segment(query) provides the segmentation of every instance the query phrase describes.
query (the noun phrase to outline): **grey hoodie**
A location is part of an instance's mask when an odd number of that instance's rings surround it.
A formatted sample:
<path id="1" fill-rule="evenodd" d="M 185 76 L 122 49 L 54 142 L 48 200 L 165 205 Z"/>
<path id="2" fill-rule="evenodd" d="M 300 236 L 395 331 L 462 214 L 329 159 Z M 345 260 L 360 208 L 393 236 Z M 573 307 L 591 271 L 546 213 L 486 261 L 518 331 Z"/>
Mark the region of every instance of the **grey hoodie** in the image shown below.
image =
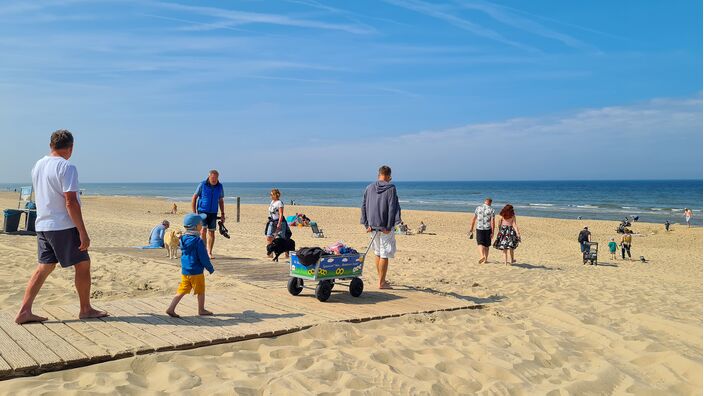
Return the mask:
<path id="1" fill-rule="evenodd" d="M 384 181 L 377 181 L 368 186 L 364 193 L 361 211 L 361 218 L 360 223 L 375 230 L 383 230 L 392 231 L 396 225 L 401 222 L 401 210 L 395 185 Z"/>

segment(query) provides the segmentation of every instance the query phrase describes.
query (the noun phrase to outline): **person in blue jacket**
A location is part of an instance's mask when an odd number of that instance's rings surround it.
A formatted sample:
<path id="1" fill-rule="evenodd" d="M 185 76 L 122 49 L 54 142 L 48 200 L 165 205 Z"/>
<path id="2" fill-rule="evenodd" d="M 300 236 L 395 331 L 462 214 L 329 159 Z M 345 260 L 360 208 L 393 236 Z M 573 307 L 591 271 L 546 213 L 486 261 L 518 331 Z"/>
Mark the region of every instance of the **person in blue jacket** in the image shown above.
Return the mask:
<path id="1" fill-rule="evenodd" d="M 220 217 L 223 224 L 225 221 L 224 190 L 222 185 L 219 181 L 219 172 L 216 170 L 210 170 L 208 178 L 200 183 L 194 195 L 193 195 L 191 204 L 193 213 L 202 214 L 206 215 L 203 225 L 204 227 L 201 231 L 201 237 L 206 243 L 209 258 L 213 258 L 213 250 L 219 207 L 221 215 Z"/>
<path id="2" fill-rule="evenodd" d="M 206 218 L 206 214 L 191 214 L 185 215 L 183 224 L 186 229 L 185 233 L 180 239 L 180 247 L 182 252 L 181 261 L 181 282 L 177 290 L 177 294 L 172 301 L 166 312 L 170 317 L 179 317 L 175 311 L 176 307 L 184 296 L 192 291 L 197 296 L 198 304 L 198 315 L 212 315 L 212 312 L 205 309 L 205 283 L 204 270 L 208 270 L 211 275 L 215 270 L 206 251 L 205 245 L 199 234 L 203 227 L 203 222 Z"/>

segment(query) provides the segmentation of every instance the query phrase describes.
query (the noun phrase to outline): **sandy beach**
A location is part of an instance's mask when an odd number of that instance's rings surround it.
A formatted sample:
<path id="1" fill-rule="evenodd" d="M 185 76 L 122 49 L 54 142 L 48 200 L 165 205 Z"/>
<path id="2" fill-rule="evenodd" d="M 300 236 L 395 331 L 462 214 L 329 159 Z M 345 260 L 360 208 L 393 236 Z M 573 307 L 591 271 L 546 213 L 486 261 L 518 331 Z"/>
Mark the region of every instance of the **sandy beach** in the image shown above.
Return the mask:
<path id="1" fill-rule="evenodd" d="M 143 395 L 164 392 L 203 394 L 462 394 L 702 394 L 702 229 L 675 224 L 667 234 L 661 224 L 634 223 L 633 257 L 645 256 L 649 262 L 610 260 L 605 244 L 615 235 L 616 221 L 566 220 L 523 217 L 517 213 L 523 241 L 516 252 L 517 264 L 505 267 L 501 254 L 492 248 L 489 264 L 477 264 L 476 244 L 466 236 L 471 214 L 403 211 L 403 220 L 414 228 L 423 220 L 431 234 L 397 236 L 399 253 L 390 265 L 389 278 L 393 284 L 445 293 L 483 304 L 485 309 L 403 317 L 356 324 L 342 323 L 317 326 L 294 334 L 176 352 L 152 354 L 58 372 L 0 382 L 0 394 L 80 394 L 84 392 L 114 392 Z M 93 295 L 97 307 L 103 301 L 133 297 L 173 295 L 179 279 L 177 267 L 100 252 L 100 248 L 145 245 L 151 228 L 164 218 L 179 226 L 187 205 L 179 204 L 180 215 L 166 214 L 171 203 L 151 198 L 87 196 L 83 198 L 84 217 L 92 239 Z M 27 281 L 36 264 L 36 240 L 32 237 L 0 235 L 0 302 L 4 309 L 17 310 Z M 297 246 L 318 246 L 341 240 L 360 249 L 369 239 L 360 225 L 358 208 L 287 206 L 286 213 L 303 212 L 320 224 L 328 238 L 313 239 L 309 228 L 293 228 Z M 267 211 L 265 205 L 243 205 L 241 223 L 234 223 L 234 206 L 227 205 L 228 227 L 233 238 L 216 240 L 214 267 L 219 255 L 266 260 L 263 231 Z M 55 270 L 39 294 L 36 305 L 60 304 L 76 300 L 72 270 Z M 587 224 L 601 247 L 599 267 L 582 265 L 576 234 Z M 208 291 L 231 287 L 239 281 L 217 273 L 207 278 Z M 0 193 L 0 205 L 5 208 L 17 207 L 16 194 Z M 375 275 L 370 265 L 364 275 L 369 287 L 373 287 Z"/>

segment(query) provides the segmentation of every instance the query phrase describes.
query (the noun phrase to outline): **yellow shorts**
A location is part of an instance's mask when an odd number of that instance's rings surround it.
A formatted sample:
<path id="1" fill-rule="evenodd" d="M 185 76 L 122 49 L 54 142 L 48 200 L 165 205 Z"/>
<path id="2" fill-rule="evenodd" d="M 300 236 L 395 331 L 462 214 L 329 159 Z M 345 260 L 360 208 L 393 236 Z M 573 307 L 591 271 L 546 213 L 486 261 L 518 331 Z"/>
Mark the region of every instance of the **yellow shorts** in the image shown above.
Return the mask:
<path id="1" fill-rule="evenodd" d="M 182 275 L 181 282 L 178 287 L 177 294 L 189 294 L 193 290 L 194 295 L 205 294 L 205 281 L 204 274 L 200 274 L 198 275 Z"/>

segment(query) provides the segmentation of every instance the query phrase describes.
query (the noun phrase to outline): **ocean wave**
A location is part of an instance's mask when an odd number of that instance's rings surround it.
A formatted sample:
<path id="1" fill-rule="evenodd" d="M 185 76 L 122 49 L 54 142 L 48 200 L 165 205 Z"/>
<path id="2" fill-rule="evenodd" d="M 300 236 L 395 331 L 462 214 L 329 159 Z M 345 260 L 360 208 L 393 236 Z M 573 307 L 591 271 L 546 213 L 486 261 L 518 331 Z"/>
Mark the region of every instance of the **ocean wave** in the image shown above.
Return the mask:
<path id="1" fill-rule="evenodd" d="M 555 205 L 556 204 L 542 203 L 529 203 L 529 206 L 542 207 L 554 207 Z"/>

